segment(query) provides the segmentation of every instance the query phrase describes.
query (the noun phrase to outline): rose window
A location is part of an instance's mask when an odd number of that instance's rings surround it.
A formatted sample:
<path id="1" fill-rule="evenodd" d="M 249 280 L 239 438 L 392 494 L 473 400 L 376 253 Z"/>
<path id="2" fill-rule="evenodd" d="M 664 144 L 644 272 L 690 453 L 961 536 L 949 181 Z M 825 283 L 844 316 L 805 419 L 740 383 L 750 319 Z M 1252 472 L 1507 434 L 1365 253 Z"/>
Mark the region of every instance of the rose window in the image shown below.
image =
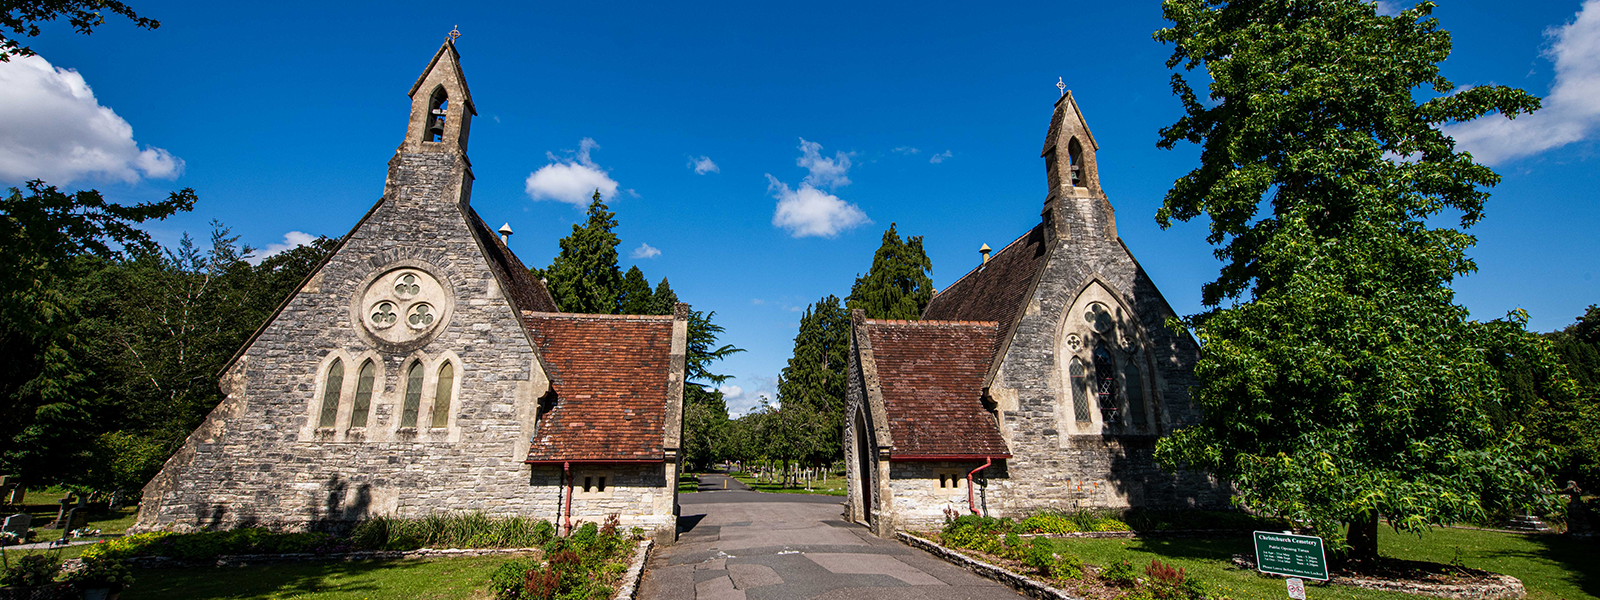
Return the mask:
<path id="1" fill-rule="evenodd" d="M 415 268 L 399 268 L 383 274 L 372 280 L 354 308 L 358 309 L 367 330 L 381 341 L 396 344 L 408 344 L 424 342 L 450 318 L 451 300 L 448 288 L 428 272 Z M 392 327 L 403 322 L 405 327 Z"/>
<path id="2" fill-rule="evenodd" d="M 1085 312 L 1084 317 L 1085 321 L 1089 323 L 1096 332 L 1101 333 L 1106 333 L 1112 330 L 1115 325 L 1115 319 L 1105 305 L 1097 302 L 1090 304 Z"/>

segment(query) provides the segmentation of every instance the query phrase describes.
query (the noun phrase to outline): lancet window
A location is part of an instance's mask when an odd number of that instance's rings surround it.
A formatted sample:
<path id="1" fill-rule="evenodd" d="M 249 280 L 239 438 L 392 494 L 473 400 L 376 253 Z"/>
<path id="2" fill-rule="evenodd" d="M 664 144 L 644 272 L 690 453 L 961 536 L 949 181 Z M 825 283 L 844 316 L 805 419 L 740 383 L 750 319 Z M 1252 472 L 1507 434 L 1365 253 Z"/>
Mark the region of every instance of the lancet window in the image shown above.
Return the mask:
<path id="1" fill-rule="evenodd" d="M 376 371 L 375 363 L 369 359 L 363 363 L 359 370 L 358 379 L 350 421 L 350 427 L 367 427 Z"/>
<path id="2" fill-rule="evenodd" d="M 452 404 L 454 377 L 454 366 L 446 361 L 439 369 L 432 415 L 432 428 L 444 428 L 448 426 L 448 420 Z"/>
<path id="3" fill-rule="evenodd" d="M 1096 346 L 1093 354 L 1095 371 L 1095 378 L 1099 409 L 1104 423 L 1111 424 L 1121 423 L 1120 400 L 1118 396 L 1117 374 L 1114 361 L 1103 343 Z"/>
<path id="4" fill-rule="evenodd" d="M 344 372 L 344 367 L 341 359 L 335 358 L 328 368 L 324 383 L 324 389 L 318 427 L 331 428 L 336 426 L 336 419 L 340 403 Z"/>
<path id="5" fill-rule="evenodd" d="M 438 142 L 443 140 L 445 122 L 448 111 L 448 96 L 444 89 L 440 87 L 434 91 L 428 105 L 429 109 L 426 120 L 427 124 L 423 141 Z"/>
<path id="6" fill-rule="evenodd" d="M 424 372 L 420 360 L 412 363 L 407 372 L 404 400 L 399 427 L 416 427 L 423 386 Z"/>
<path id="7" fill-rule="evenodd" d="M 1076 422 L 1086 423 L 1091 421 L 1091 416 L 1087 398 L 1089 386 L 1089 379 L 1084 361 L 1077 357 L 1073 357 L 1070 364 L 1069 371 L 1071 382 L 1071 392 Z"/>

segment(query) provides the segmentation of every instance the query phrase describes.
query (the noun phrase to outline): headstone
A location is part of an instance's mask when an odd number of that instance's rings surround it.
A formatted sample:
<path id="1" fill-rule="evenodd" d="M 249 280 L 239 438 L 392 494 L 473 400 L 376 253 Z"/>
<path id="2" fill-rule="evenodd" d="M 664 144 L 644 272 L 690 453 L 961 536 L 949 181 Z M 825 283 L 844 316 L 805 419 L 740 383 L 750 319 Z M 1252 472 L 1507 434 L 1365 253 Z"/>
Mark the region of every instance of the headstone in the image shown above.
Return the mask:
<path id="1" fill-rule="evenodd" d="M 70 511 L 68 519 L 67 530 L 76 530 L 87 526 L 89 519 L 89 513 L 87 509 L 83 508 L 78 508 Z"/>
<path id="2" fill-rule="evenodd" d="M 19 513 L 6 517 L 3 526 L 0 526 L 0 530 L 14 534 L 20 537 L 26 537 L 28 531 L 32 523 L 32 515 Z"/>
<path id="3" fill-rule="evenodd" d="M 13 505 L 23 505 L 25 500 L 26 492 L 26 487 L 19 484 L 11 493 L 7 503 Z"/>

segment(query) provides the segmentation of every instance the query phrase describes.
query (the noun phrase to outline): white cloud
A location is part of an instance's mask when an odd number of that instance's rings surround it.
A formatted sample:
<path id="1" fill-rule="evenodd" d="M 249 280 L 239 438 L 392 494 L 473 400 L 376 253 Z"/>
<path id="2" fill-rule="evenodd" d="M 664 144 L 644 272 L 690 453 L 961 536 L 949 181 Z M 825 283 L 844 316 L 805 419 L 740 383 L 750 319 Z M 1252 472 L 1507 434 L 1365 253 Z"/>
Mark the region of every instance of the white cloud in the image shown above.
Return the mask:
<path id="1" fill-rule="evenodd" d="M 945 160 L 952 157 L 953 155 L 951 151 L 948 150 L 944 152 L 937 154 L 931 156 L 929 162 L 935 164 L 941 163 Z"/>
<path id="2" fill-rule="evenodd" d="M 834 237 L 839 233 L 871 222 L 860 208 L 821 188 L 831 189 L 851 184 L 847 174 L 852 165 L 849 153 L 837 152 L 833 158 L 822 157 L 820 144 L 800 139 L 802 154 L 796 165 L 806 168 L 809 173 L 800 183 L 798 189 L 791 189 L 787 184 L 768 173 L 769 192 L 778 202 L 772 222 L 774 226 L 785 229 L 794 237 Z"/>
<path id="3" fill-rule="evenodd" d="M 1471 152 L 1476 161 L 1492 165 L 1562 146 L 1588 138 L 1600 124 L 1600 0 L 1587 0 L 1571 22 L 1561 27 L 1548 29 L 1545 34 L 1552 39 L 1551 46 L 1542 53 L 1553 62 L 1556 74 L 1549 94 L 1543 99 L 1542 110 L 1510 120 L 1500 115 L 1492 115 L 1469 122 L 1446 126 L 1443 131 L 1456 140 L 1458 148 Z"/>
<path id="4" fill-rule="evenodd" d="M 572 204 L 578 207 L 587 206 L 597 188 L 604 199 L 615 199 L 619 185 L 608 173 L 591 159 L 591 151 L 599 146 L 592 138 L 583 138 L 580 142 L 580 148 L 572 158 L 562 158 L 547 152 L 550 163 L 529 175 L 525 184 L 525 191 L 533 200 L 552 200 Z"/>
<path id="5" fill-rule="evenodd" d="M 1377 0 L 1375 3 L 1377 14 L 1385 16 L 1396 16 L 1406 8 L 1394 2 L 1390 2 L 1385 0 Z"/>
<path id="6" fill-rule="evenodd" d="M 642 242 L 639 247 L 633 250 L 630 255 L 633 259 L 642 259 L 653 258 L 661 254 L 660 250 Z"/>
<path id="7" fill-rule="evenodd" d="M 904 146 L 893 148 L 892 152 L 899 154 L 908 155 L 918 154 L 920 152 L 919 148 Z"/>
<path id="8" fill-rule="evenodd" d="M 809 169 L 809 175 L 803 180 L 802 185 L 809 184 L 814 187 L 826 187 L 831 189 L 851 184 L 846 174 L 851 166 L 850 153 L 837 152 L 834 158 L 823 157 L 820 153 L 821 145 L 800 138 L 802 155 L 797 161 L 797 165 Z"/>
<path id="9" fill-rule="evenodd" d="M 697 158 L 692 158 L 689 167 L 693 169 L 696 174 L 719 173 L 720 169 L 716 163 L 707 156 L 701 156 Z"/>
<path id="10" fill-rule="evenodd" d="M 298 231 L 290 231 L 285 234 L 281 242 L 269 244 L 248 260 L 252 264 L 259 264 L 265 259 L 300 246 L 308 245 L 317 239 L 316 236 Z"/>
<path id="11" fill-rule="evenodd" d="M 87 177 L 135 183 L 142 178 L 173 179 L 182 173 L 184 162 L 163 149 L 146 146 L 142 151 L 134 139 L 132 126 L 112 110 L 99 104 L 91 88 L 77 71 L 55 67 L 41 56 L 11 57 L 9 62 L 0 63 L 0 180 L 15 182 L 38 179 L 60 186 Z"/>
<path id="12" fill-rule="evenodd" d="M 802 182 L 798 190 L 794 190 L 768 173 L 769 192 L 779 201 L 772 221 L 773 225 L 787 230 L 792 237 L 834 237 L 839 233 L 871 222 L 860 208 L 814 186 L 808 182 Z"/>
<path id="13" fill-rule="evenodd" d="M 730 417 L 736 418 L 752 411 L 766 398 L 770 403 L 776 395 L 776 377 L 751 376 L 739 378 L 746 381 L 751 389 L 736 384 L 726 384 L 718 388 L 723 394 Z"/>

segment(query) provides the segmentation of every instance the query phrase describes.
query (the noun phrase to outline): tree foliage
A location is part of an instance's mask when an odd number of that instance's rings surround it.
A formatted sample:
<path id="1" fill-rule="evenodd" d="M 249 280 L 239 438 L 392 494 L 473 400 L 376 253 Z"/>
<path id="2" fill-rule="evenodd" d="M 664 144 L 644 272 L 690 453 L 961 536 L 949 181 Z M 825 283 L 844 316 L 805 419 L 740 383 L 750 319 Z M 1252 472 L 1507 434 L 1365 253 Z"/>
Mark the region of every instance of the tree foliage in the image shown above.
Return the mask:
<path id="1" fill-rule="evenodd" d="M 787 411 L 790 423 L 786 423 L 797 443 L 785 453 L 812 466 L 830 464 L 842 457 L 843 416 L 846 398 L 849 339 L 851 325 L 848 312 L 836 296 L 829 295 L 808 307 L 801 317 L 792 355 L 779 377 L 777 389 L 782 408 Z"/>
<path id="2" fill-rule="evenodd" d="M 617 225 L 614 213 L 610 212 L 596 191 L 587 210 L 587 221 L 582 225 L 574 224 L 572 233 L 559 241 L 559 253 L 548 268 L 535 274 L 546 279 L 548 288 L 559 308 L 566 312 L 597 314 L 616 314 L 619 309 L 619 298 L 622 291 L 623 275 L 618 265 L 617 247 L 620 239 L 612 232 Z"/>
<path id="3" fill-rule="evenodd" d="M 1549 454 L 1550 473 L 1558 486 L 1570 480 L 1586 490 L 1600 489 L 1600 342 L 1589 336 L 1600 323 L 1600 309 L 1591 305 L 1586 314 L 1575 323 L 1561 331 L 1538 335 L 1511 329 L 1498 344 L 1490 346 L 1490 359 L 1498 371 L 1508 396 L 1504 405 L 1490 406 L 1490 415 L 1496 429 L 1525 428 L 1531 446 L 1542 449 Z"/>
<path id="4" fill-rule="evenodd" d="M 92 34 L 93 29 L 104 22 L 103 12 L 109 12 L 128 18 L 138 27 L 153 30 L 161 26 L 159 21 L 138 16 L 131 7 L 117 0 L 8 0 L 4 4 L 4 12 L 0 14 L 0 29 L 9 30 L 10 34 L 0 33 L 0 62 L 7 62 L 13 56 L 31 56 L 35 54 L 29 47 L 20 45 L 16 37 L 36 37 L 41 34 L 40 24 L 54 21 L 64 16 L 76 31 L 85 35 Z"/>
<path id="5" fill-rule="evenodd" d="M 1452 227 L 1429 228 L 1427 220 L 1445 210 L 1460 214 L 1461 229 L 1478 222 L 1497 175 L 1457 149 L 1439 127 L 1497 111 L 1510 117 L 1536 109 L 1539 101 L 1518 89 L 1490 85 L 1459 91 L 1438 72 L 1452 45 L 1425 2 L 1395 17 L 1377 16 L 1373 4 L 1357 0 L 1295 1 L 1165 0 L 1164 16 L 1173 23 L 1153 37 L 1175 47 L 1167 66 L 1202 71 L 1213 81 L 1204 103 L 1180 72 L 1171 78 L 1186 115 L 1161 132 L 1164 149 L 1185 141 L 1202 145 L 1201 165 L 1176 181 L 1156 217 L 1161 224 L 1207 216 L 1222 274 L 1201 290 L 1208 311 L 1187 321 L 1202 343 L 1194 399 L 1205 412 L 1201 423 L 1162 440 L 1157 453 L 1166 465 L 1202 468 L 1236 484 L 1239 502 L 1257 510 L 1306 522 L 1341 543 L 1335 525 L 1349 523 L 1354 556 L 1376 556 L 1375 528 L 1380 514 L 1401 530 L 1479 519 L 1497 506 L 1527 506 L 1540 500 L 1545 477 L 1519 429 L 1498 430 L 1488 414 L 1505 396 L 1485 349 L 1521 334 L 1520 315 L 1498 325 L 1468 322 L 1466 310 L 1454 304 L 1449 283 L 1475 267 L 1464 253 L 1476 240 Z M 1413 100 L 1418 87 L 1440 94 L 1424 102 Z"/>
<path id="6" fill-rule="evenodd" d="M 863 309 L 868 318 L 885 319 L 918 320 L 932 297 L 931 261 L 924 252 L 922 236 L 910 236 L 902 241 L 896 230 L 894 223 L 885 233 L 868 272 L 855 280 L 846 304 L 849 309 Z"/>

